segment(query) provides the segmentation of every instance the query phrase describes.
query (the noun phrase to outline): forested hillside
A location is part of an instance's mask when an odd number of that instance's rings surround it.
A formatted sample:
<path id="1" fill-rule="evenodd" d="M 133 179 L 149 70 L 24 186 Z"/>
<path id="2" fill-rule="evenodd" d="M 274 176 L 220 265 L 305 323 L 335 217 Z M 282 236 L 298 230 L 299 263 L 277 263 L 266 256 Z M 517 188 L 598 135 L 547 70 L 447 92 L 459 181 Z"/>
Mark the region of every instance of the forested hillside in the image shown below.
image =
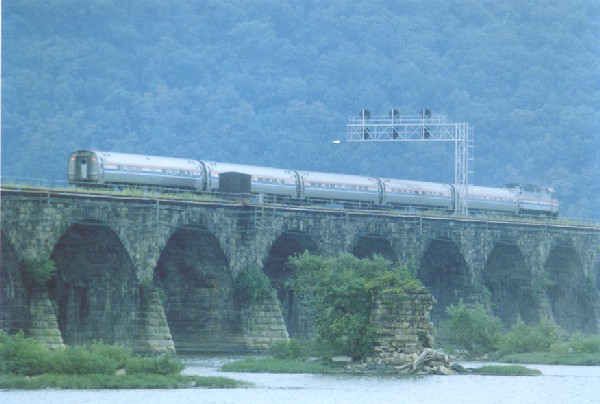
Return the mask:
<path id="1" fill-rule="evenodd" d="M 517 181 L 555 187 L 562 204 L 563 216 L 600 219 L 600 2 L 588 0 L 425 1 L 302 1 L 285 3 L 279 0 L 183 0 L 174 2 L 143 0 L 50 0 L 2 2 L 2 177 L 65 179 L 67 156 L 72 150 L 89 148 L 302 169 L 453 183 L 453 149 L 451 145 L 413 144 L 331 143 L 335 139 L 345 139 L 347 119 L 366 107 L 375 115 L 386 115 L 392 107 L 404 114 L 418 114 L 423 107 L 448 116 L 449 121 L 468 122 L 475 130 L 475 184 L 496 186 Z"/>

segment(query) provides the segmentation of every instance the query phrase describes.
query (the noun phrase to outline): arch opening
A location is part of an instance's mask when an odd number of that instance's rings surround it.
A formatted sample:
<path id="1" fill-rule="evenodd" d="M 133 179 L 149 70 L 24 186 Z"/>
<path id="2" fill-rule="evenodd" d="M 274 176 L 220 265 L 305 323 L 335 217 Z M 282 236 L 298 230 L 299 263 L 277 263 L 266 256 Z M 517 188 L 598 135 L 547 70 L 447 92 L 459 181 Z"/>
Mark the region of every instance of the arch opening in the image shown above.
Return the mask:
<path id="1" fill-rule="evenodd" d="M 468 267 L 464 258 L 460 252 L 457 245 L 453 241 L 447 240 L 433 240 L 427 249 L 422 258 L 417 272 L 417 276 L 429 290 L 437 302 L 433 306 L 431 313 L 431 319 L 435 322 L 439 322 L 447 318 L 445 310 L 450 304 L 457 304 L 461 300 L 468 302 L 471 298 L 470 293 L 471 287 Z"/>
<path id="2" fill-rule="evenodd" d="M 380 255 L 392 263 L 397 264 L 398 260 L 396 255 L 387 239 L 378 235 L 364 235 L 359 237 L 358 241 L 353 249 L 352 254 L 358 258 L 362 259 L 365 258 L 371 258 L 375 255 Z"/>
<path id="3" fill-rule="evenodd" d="M 307 251 L 313 253 L 317 253 L 317 248 L 314 242 L 307 235 L 296 233 L 283 233 L 273 244 L 266 259 L 263 270 L 270 279 L 272 287 L 276 290 L 286 328 L 290 337 L 293 338 L 303 339 L 312 336 L 312 326 L 313 322 L 309 307 L 297 298 L 294 293 L 286 284 L 287 280 L 291 277 L 292 273 L 287 264 L 288 259 L 293 256 Z"/>
<path id="4" fill-rule="evenodd" d="M 491 295 L 491 299 L 493 314 L 502 320 L 504 324 L 509 325 L 513 324 L 520 318 L 527 323 L 539 323 L 539 305 L 534 297 L 531 281 L 531 276 L 526 266 L 522 253 L 516 245 L 512 244 L 498 243 L 490 253 L 484 267 L 483 276 L 483 283 Z"/>
<path id="5" fill-rule="evenodd" d="M 109 344 L 118 344 L 134 348 L 136 341 L 140 307 L 140 291 L 133 264 L 117 235 L 108 227 L 95 221 L 72 225 L 59 240 L 50 258 L 56 262 L 57 274 L 49 283 L 50 297 L 57 307 L 57 320 L 64 342 L 71 345 L 87 344 L 97 340 Z"/>
<path id="6" fill-rule="evenodd" d="M 574 249 L 569 247 L 557 246 L 549 254 L 545 268 L 550 280 L 550 285 L 546 290 L 550 307 L 556 323 L 562 328 L 570 332 L 596 333 L 598 325 L 596 321 L 594 307 L 596 298 L 590 281 L 585 277 L 581 263 Z"/>
<path id="7" fill-rule="evenodd" d="M 174 343 L 177 352 L 228 352 L 240 350 L 241 325 L 233 298 L 233 281 L 226 257 L 217 239 L 203 227 L 197 225 L 178 229 L 169 239 L 159 258 L 154 275 L 153 283 L 158 289 Z"/>

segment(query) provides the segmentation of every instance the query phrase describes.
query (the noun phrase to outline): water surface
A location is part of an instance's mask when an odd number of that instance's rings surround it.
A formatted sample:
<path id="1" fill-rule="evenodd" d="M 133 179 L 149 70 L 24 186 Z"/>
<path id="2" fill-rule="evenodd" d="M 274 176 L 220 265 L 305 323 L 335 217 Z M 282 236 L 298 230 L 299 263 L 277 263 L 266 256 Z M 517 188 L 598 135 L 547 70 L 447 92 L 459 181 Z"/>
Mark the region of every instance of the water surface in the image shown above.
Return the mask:
<path id="1" fill-rule="evenodd" d="M 138 403 L 142 404 L 165 403 L 314 403 L 444 403 L 600 403 L 600 367 L 526 365 L 543 371 L 543 376 L 489 376 L 467 375 L 410 377 L 382 376 L 228 373 L 218 372 L 219 365 L 236 358 L 192 357 L 184 359 L 187 365 L 183 373 L 198 375 L 220 375 L 253 382 L 257 387 L 248 389 L 193 389 L 171 390 L 101 390 L 97 391 L 75 390 L 10 391 L 0 392 L 0 403 L 22 404 L 37 403 L 49 404 L 94 403 Z M 462 366 L 477 367 L 483 364 L 475 362 L 464 362 Z"/>

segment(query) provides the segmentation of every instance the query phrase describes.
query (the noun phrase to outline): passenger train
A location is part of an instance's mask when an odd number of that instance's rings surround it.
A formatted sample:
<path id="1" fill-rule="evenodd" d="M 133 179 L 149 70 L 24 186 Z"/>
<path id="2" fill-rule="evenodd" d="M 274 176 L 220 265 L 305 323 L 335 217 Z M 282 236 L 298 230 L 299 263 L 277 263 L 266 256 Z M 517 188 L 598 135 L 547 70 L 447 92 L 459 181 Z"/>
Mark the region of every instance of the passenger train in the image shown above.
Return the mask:
<path id="1" fill-rule="evenodd" d="M 79 150 L 71 154 L 68 164 L 68 179 L 70 183 L 80 185 L 139 186 L 186 189 L 199 193 L 225 192 L 224 181 L 227 175 L 237 175 L 248 184 L 238 191 L 295 201 L 322 203 L 332 203 L 344 206 L 350 202 L 363 206 L 400 208 L 405 209 L 436 209 L 453 212 L 457 198 L 464 198 L 453 185 L 437 183 L 285 169 L 176 158 L 86 150 Z M 510 184 L 500 188 L 469 185 L 467 199 L 470 212 L 494 212 L 517 215 L 522 214 L 558 217 L 559 205 L 552 188 L 530 185 Z M 232 192 L 229 186 L 226 192 Z"/>

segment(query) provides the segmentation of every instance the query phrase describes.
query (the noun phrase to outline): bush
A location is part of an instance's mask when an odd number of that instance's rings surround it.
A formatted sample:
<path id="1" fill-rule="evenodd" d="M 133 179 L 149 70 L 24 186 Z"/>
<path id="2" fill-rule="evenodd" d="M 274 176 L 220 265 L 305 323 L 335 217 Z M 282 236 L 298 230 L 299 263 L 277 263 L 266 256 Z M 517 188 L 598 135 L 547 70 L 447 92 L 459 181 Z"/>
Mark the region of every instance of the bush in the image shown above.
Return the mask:
<path id="1" fill-rule="evenodd" d="M 280 341 L 273 344 L 269 346 L 268 351 L 274 358 L 279 359 L 297 359 L 308 356 L 308 347 L 304 344 L 299 343 L 296 339 L 291 339 L 288 341 Z"/>
<path id="2" fill-rule="evenodd" d="M 273 291 L 269 279 L 260 268 L 251 268 L 239 273 L 235 280 L 234 287 L 234 298 L 238 304 L 244 304 L 259 303 L 273 297 Z"/>
<path id="3" fill-rule="evenodd" d="M 41 258 L 37 259 L 25 259 L 23 267 L 23 278 L 24 282 L 27 287 L 36 287 L 44 285 L 49 280 L 50 280 L 56 271 L 56 265 L 54 261 L 46 258 Z"/>
<path id="4" fill-rule="evenodd" d="M 49 370 L 51 373 L 75 375 L 103 374 L 107 375 L 114 374 L 118 368 L 118 363 L 110 358 L 97 353 L 92 352 L 89 348 L 81 346 L 75 346 L 57 350 L 52 353 L 52 362 Z"/>
<path id="5" fill-rule="evenodd" d="M 552 352 L 569 353 L 596 354 L 600 353 L 600 337 L 596 336 L 583 336 L 577 335 L 572 337 L 565 343 L 552 346 Z"/>
<path id="6" fill-rule="evenodd" d="M 528 326 L 519 318 L 516 323 L 512 326 L 510 331 L 503 338 L 501 348 L 503 354 L 533 352 L 546 351 L 559 341 L 559 330 L 550 320 L 543 320 L 538 324 L 534 326 Z"/>
<path id="7" fill-rule="evenodd" d="M 449 319 L 442 322 L 440 331 L 444 340 L 460 349 L 464 349 L 473 354 L 479 354 L 492 351 L 498 348 L 501 340 L 501 334 L 502 326 L 500 320 L 488 314 L 483 306 L 479 303 L 469 306 L 462 302 L 457 305 L 451 305 L 446 309 Z"/>
<path id="8" fill-rule="evenodd" d="M 0 373 L 9 373 L 30 376 L 37 375 L 48 372 L 50 368 L 51 358 L 51 353 L 39 343 L 31 339 L 25 337 L 22 331 L 11 337 L 1 332 L 0 345 Z"/>
<path id="9" fill-rule="evenodd" d="M 125 368 L 127 374 L 155 374 L 162 375 L 179 374 L 183 368 L 183 364 L 179 359 L 171 357 L 170 355 L 162 355 L 157 357 L 132 357 L 127 362 Z"/>
<path id="10" fill-rule="evenodd" d="M 0 373 L 32 376 L 47 373 L 53 373 L 65 375 L 86 375 L 97 374 L 112 375 L 119 369 L 125 368 L 127 373 L 165 375 L 179 374 L 184 367 L 180 360 L 167 355 L 156 357 L 133 357 L 130 350 L 119 346 L 96 343 L 89 346 L 76 346 L 50 351 L 35 340 L 26 337 L 20 332 L 12 337 L 0 332 Z"/>

